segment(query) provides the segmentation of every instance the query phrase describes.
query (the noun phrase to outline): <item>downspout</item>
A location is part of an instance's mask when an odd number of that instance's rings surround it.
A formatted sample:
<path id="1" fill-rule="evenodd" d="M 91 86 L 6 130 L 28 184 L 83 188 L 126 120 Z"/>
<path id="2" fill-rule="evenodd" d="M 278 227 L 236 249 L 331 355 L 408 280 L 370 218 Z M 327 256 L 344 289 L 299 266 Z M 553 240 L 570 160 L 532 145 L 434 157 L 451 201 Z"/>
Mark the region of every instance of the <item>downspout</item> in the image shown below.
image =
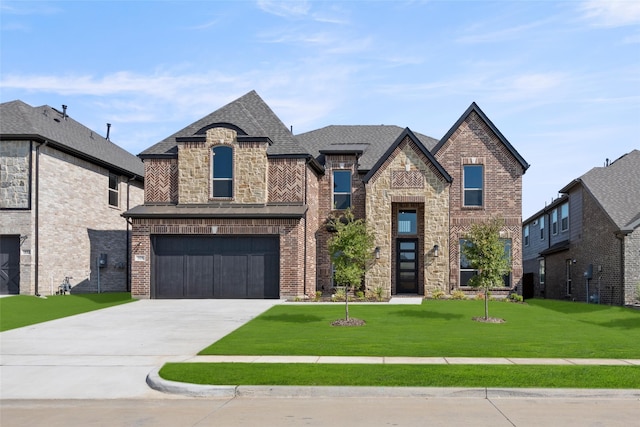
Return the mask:
<path id="1" fill-rule="evenodd" d="M 304 230 L 304 245 L 303 276 L 303 288 L 304 296 L 307 296 L 307 262 L 308 230 L 308 222 L 307 218 L 308 214 L 307 197 L 308 187 L 308 163 L 309 162 L 305 161 L 304 166 L 305 170 L 304 177 L 305 181 L 304 186 L 304 204 L 307 208 L 305 211 L 304 216 L 305 229 Z"/>
<path id="2" fill-rule="evenodd" d="M 39 164 L 40 148 L 47 145 L 48 141 L 46 140 L 37 146 L 36 145 L 35 174 L 35 190 L 34 223 L 34 241 L 35 253 L 34 260 L 35 264 L 34 269 L 35 282 L 34 283 L 35 287 L 34 291 L 36 296 L 40 296 L 39 291 L 39 180 Z"/>
<path id="3" fill-rule="evenodd" d="M 126 281 L 126 291 L 130 293 L 131 287 L 131 262 L 130 245 L 131 233 L 130 224 L 129 220 L 126 220 L 127 225 L 126 228 L 126 264 L 127 262 L 126 269 L 127 274 Z M 127 180 L 126 210 L 129 211 L 130 207 L 130 182 L 136 178 L 135 174 L 133 177 Z"/>

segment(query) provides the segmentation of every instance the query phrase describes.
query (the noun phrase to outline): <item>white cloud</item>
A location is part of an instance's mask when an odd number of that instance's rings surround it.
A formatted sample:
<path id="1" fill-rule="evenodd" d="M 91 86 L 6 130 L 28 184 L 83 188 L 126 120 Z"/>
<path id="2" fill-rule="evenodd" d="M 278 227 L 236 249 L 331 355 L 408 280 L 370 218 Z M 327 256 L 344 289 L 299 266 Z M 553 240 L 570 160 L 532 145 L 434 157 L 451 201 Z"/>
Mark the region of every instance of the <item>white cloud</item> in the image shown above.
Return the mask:
<path id="1" fill-rule="evenodd" d="M 583 17 L 593 25 L 599 27 L 618 27 L 632 25 L 640 25 L 640 3 L 636 0 L 590 0 L 581 5 L 581 9 L 583 13 Z"/>
<path id="2" fill-rule="evenodd" d="M 282 17 L 291 18 L 291 17 L 296 18 L 305 16 L 309 13 L 311 6 L 309 2 L 305 0 L 291 0 L 287 1 L 265 0 L 258 0 L 257 5 L 261 10 L 267 13 Z"/>

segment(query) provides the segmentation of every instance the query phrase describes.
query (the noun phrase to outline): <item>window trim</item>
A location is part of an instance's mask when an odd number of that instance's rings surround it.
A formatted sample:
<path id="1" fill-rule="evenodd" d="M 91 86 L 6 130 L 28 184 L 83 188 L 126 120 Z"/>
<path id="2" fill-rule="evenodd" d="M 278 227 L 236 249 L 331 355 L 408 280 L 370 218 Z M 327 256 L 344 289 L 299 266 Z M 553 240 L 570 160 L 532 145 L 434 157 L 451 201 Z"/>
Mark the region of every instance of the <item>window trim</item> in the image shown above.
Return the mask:
<path id="1" fill-rule="evenodd" d="M 235 151 L 233 147 L 228 145 L 216 145 L 211 148 L 210 155 L 211 160 L 210 164 L 211 170 L 210 169 L 211 184 L 210 197 L 211 199 L 226 200 L 233 200 L 235 192 L 234 191 L 235 187 L 234 176 L 234 159 Z M 222 148 L 227 149 L 231 151 L 231 178 L 216 178 L 214 164 L 215 160 L 216 150 Z M 218 182 L 225 181 L 231 181 L 231 186 L 230 195 L 226 196 L 216 196 L 215 193 L 215 185 L 214 185 L 217 180 Z"/>
<path id="2" fill-rule="evenodd" d="M 560 206 L 560 232 L 564 232 L 569 230 L 569 204 L 570 203 L 566 202 Z M 566 211 L 566 216 L 565 213 L 565 209 Z"/>
<path id="3" fill-rule="evenodd" d="M 524 228 L 523 233 L 524 246 L 527 247 L 529 246 L 530 242 L 530 227 L 528 223 Z"/>
<path id="4" fill-rule="evenodd" d="M 462 207 L 467 208 L 476 209 L 484 207 L 485 197 L 484 184 L 485 186 L 484 171 L 485 171 L 484 164 L 463 164 L 462 171 L 463 171 L 462 184 Z M 466 167 L 481 168 L 481 187 L 466 187 Z M 466 195 L 467 191 L 475 191 L 480 193 L 480 204 L 466 204 Z"/>
<path id="5" fill-rule="evenodd" d="M 120 198 L 119 189 L 120 179 L 118 175 L 113 173 L 109 172 L 108 177 L 108 206 L 115 208 L 120 208 Z M 111 203 L 111 196 L 115 194 L 115 204 Z M 115 181 L 115 187 L 112 187 L 112 177 Z"/>
<path id="6" fill-rule="evenodd" d="M 352 200 L 353 186 L 353 175 L 351 170 L 338 169 L 340 170 L 333 170 L 331 175 L 332 181 L 332 210 L 345 210 L 353 206 Z M 349 192 L 342 192 L 336 191 L 336 187 L 335 178 L 337 173 L 344 173 L 349 175 Z M 343 196 L 348 195 L 348 202 L 346 207 L 342 208 L 338 208 L 336 202 L 336 195 Z"/>
<path id="7" fill-rule="evenodd" d="M 554 236 L 558 234 L 558 215 L 557 208 L 554 208 L 552 212 L 551 213 L 551 225 L 552 235 L 554 235 Z"/>
<path id="8" fill-rule="evenodd" d="M 545 239 L 545 215 L 541 216 L 539 220 L 540 228 L 540 239 L 543 240 Z"/>

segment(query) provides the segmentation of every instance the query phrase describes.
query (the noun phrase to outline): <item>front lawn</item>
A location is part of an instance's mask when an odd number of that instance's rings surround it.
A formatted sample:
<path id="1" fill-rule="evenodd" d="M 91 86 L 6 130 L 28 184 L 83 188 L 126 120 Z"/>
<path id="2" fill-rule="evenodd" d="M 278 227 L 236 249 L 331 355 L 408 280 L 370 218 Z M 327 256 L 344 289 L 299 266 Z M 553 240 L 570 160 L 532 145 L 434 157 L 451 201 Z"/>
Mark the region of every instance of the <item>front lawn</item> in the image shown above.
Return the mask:
<path id="1" fill-rule="evenodd" d="M 49 296 L 45 299 L 27 295 L 19 295 L 0 298 L 0 331 L 4 331 L 73 315 L 122 304 L 134 301 L 129 293 L 102 293 L 100 294 L 82 294 Z"/>
<path id="2" fill-rule="evenodd" d="M 626 308 L 548 300 L 531 300 L 526 304 L 490 302 L 490 316 L 506 319 L 506 324 L 490 324 L 475 322 L 470 318 L 484 315 L 483 301 L 425 300 L 422 305 L 350 305 L 350 315 L 367 321 L 364 327 L 333 327 L 329 323 L 344 316 L 344 305 L 286 304 L 276 306 L 202 351 L 203 355 L 231 354 L 246 355 L 290 355 L 468 357 L 598 358 L 640 358 L 640 311 Z"/>

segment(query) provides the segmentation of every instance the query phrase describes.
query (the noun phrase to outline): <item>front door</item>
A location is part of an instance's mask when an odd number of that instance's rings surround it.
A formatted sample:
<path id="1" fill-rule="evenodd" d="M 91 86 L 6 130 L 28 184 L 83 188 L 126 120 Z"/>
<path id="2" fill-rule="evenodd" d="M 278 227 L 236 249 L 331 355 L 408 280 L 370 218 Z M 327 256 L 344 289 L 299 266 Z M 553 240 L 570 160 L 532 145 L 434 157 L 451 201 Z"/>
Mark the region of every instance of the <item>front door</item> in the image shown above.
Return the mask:
<path id="1" fill-rule="evenodd" d="M 20 288 L 20 235 L 0 235 L 0 294 L 19 294 Z"/>
<path id="2" fill-rule="evenodd" d="M 409 293 L 414 294 L 418 293 L 418 239 L 397 239 L 397 257 L 396 261 L 397 279 L 396 293 Z"/>

